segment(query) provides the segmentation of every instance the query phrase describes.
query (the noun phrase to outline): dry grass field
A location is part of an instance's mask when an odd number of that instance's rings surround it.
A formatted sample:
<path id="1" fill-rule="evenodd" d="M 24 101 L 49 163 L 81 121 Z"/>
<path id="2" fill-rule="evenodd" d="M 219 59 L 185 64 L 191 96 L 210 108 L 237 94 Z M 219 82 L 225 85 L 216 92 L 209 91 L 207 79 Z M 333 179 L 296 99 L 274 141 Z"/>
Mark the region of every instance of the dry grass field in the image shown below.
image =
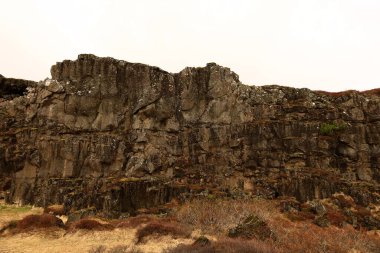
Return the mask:
<path id="1" fill-rule="evenodd" d="M 369 232 L 352 228 L 352 225 L 320 227 L 307 220 L 301 220 L 293 221 L 279 210 L 279 202 L 259 199 L 253 200 L 219 200 L 202 199 L 190 201 L 176 207 L 171 214 L 163 217 L 155 215 L 142 215 L 122 220 L 107 220 L 96 217 L 91 217 L 65 225 L 59 224 L 52 214 L 43 214 L 43 208 L 21 207 L 1 204 L 0 215 L 0 252 L 15 253 L 56 253 L 60 252 L 109 253 L 166 252 L 170 253 L 189 252 L 240 252 L 348 252 L 352 253 L 367 252 L 380 252 L 380 237 L 376 231 Z"/>

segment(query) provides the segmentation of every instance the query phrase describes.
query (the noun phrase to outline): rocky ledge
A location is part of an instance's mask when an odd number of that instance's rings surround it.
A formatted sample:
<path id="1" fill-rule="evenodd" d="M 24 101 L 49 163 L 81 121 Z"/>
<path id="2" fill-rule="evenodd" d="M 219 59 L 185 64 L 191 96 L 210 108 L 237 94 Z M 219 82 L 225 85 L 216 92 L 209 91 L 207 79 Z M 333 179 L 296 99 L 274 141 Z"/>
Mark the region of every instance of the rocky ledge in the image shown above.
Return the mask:
<path id="1" fill-rule="evenodd" d="M 302 202 L 309 200 L 329 197 L 341 191 L 364 206 L 380 201 L 379 183 L 380 179 L 380 99 L 378 90 L 366 92 L 351 91 L 339 93 L 331 93 L 277 86 L 249 86 L 241 83 L 236 73 L 212 62 L 201 68 L 186 68 L 175 75 L 156 67 L 89 55 L 79 55 L 77 60 L 59 62 L 51 68 L 52 78 L 38 83 L 1 78 L 0 95 L 0 174 L 3 179 L 1 185 L 9 202 L 46 206 L 52 204 L 64 204 L 67 211 L 93 207 L 97 211 L 120 214 L 165 203 L 184 194 L 217 194 L 229 196 L 246 196 L 259 195 L 272 198 L 284 195 L 293 196 Z"/>

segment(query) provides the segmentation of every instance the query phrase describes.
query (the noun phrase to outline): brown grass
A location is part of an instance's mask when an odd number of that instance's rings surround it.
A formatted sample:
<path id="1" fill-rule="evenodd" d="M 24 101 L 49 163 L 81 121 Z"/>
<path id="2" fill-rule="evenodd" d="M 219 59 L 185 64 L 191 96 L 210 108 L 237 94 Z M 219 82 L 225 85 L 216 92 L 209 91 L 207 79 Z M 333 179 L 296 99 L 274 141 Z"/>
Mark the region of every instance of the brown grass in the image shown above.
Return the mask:
<path id="1" fill-rule="evenodd" d="M 170 253 L 217 253 L 221 252 L 226 253 L 274 253 L 279 251 L 270 244 L 255 240 L 251 240 L 247 241 L 248 240 L 236 239 L 224 238 L 212 243 L 205 245 L 194 244 L 190 245 L 180 245 L 165 252 Z"/>
<path id="2" fill-rule="evenodd" d="M 76 230 L 80 229 L 85 230 L 93 230 L 98 231 L 111 230 L 115 227 L 110 224 L 104 224 L 99 222 L 99 221 L 91 219 L 82 219 L 78 221 L 71 224 L 70 225 L 70 230 Z"/>
<path id="3" fill-rule="evenodd" d="M 188 238 L 191 234 L 189 230 L 187 229 L 182 225 L 178 223 L 168 223 L 156 221 L 149 223 L 145 226 L 138 229 L 136 233 L 137 243 L 139 243 L 143 242 L 144 238 L 148 237 L 149 236 L 158 236 L 170 235 L 175 238 Z"/>
<path id="4" fill-rule="evenodd" d="M 298 212 L 291 212 L 285 213 L 285 216 L 290 220 L 294 222 L 301 221 L 313 220 L 315 218 L 315 214 L 309 211 L 300 211 Z"/>
<path id="5" fill-rule="evenodd" d="M 133 246 L 131 247 L 127 245 L 118 245 L 113 247 L 108 250 L 107 251 L 107 247 L 103 245 L 99 245 L 99 246 L 94 247 L 87 252 L 90 253 L 129 253 L 142 253 L 142 251 Z"/>
<path id="6" fill-rule="evenodd" d="M 17 234 L 5 237 L 0 237 L 0 252 L 15 253 L 63 253 L 85 253 L 101 245 L 105 245 L 108 251 L 109 250 L 120 245 L 130 245 L 133 247 L 135 238 L 134 236 L 135 230 L 122 229 L 124 230 L 89 231 L 85 230 L 79 230 L 68 233 L 64 230 L 60 230 L 52 237 L 50 233 L 48 234 L 41 231 L 36 231 L 32 233 L 24 234 Z M 161 245 L 155 245 L 158 250 L 154 251 L 147 251 L 150 252 L 159 252 Z"/>
<path id="7" fill-rule="evenodd" d="M 107 247 L 103 245 L 99 245 L 99 246 L 94 247 L 87 252 L 89 253 L 105 253 L 107 249 Z"/>

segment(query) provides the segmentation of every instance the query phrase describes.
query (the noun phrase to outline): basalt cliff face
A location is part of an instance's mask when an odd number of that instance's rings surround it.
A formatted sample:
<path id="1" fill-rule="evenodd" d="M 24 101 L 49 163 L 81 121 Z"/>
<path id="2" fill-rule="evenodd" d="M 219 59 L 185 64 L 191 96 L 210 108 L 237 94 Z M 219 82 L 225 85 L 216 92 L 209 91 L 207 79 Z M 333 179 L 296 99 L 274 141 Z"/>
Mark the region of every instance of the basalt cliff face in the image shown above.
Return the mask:
<path id="1" fill-rule="evenodd" d="M 0 90 L 0 173 L 8 201 L 41 205 L 64 204 L 67 211 L 91 207 L 115 215 L 165 203 L 176 197 L 197 192 L 231 195 L 237 194 L 273 197 L 284 195 L 295 196 L 299 201 L 328 197 L 336 192 L 344 192 L 363 205 L 380 202 L 380 97 L 375 93 L 350 92 L 335 94 L 278 86 L 248 86 L 240 83 L 238 76 L 229 69 L 211 63 L 201 68 L 187 68 L 176 74 L 166 72 L 156 67 L 88 55 L 80 55 L 76 61 L 65 60 L 51 67 L 52 78 L 39 83 L 2 78 Z"/>

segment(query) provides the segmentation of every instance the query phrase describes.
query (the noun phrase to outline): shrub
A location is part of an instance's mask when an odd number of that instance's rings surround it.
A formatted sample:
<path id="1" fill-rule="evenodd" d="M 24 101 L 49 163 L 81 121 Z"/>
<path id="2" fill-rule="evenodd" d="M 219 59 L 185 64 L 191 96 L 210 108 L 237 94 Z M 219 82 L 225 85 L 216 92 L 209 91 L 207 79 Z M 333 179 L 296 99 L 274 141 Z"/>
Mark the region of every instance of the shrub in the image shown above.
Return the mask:
<path id="1" fill-rule="evenodd" d="M 180 208 L 176 214 L 178 221 L 189 225 L 196 229 L 200 229 L 205 232 L 209 233 L 226 234 L 230 228 L 234 227 L 242 220 L 253 213 L 266 220 L 267 218 L 280 215 L 279 211 L 275 206 L 274 202 L 270 202 L 266 200 L 257 199 L 253 200 L 224 200 L 218 199 L 212 200 L 198 199 L 186 203 Z"/>
<path id="2" fill-rule="evenodd" d="M 333 135 L 335 132 L 340 131 L 341 131 L 347 128 L 346 124 L 338 124 L 334 122 L 330 123 L 325 123 L 321 124 L 320 129 L 320 134 L 325 135 Z"/>
<path id="3" fill-rule="evenodd" d="M 176 238 L 182 237 L 186 238 L 190 236 L 190 231 L 181 225 L 177 223 L 167 223 L 156 221 L 149 223 L 145 226 L 137 230 L 136 236 L 137 238 L 137 243 L 138 243 L 142 242 L 145 237 L 150 236 L 156 235 L 158 236 L 167 235 L 171 235 Z"/>
<path id="4" fill-rule="evenodd" d="M 17 223 L 17 229 L 22 230 L 30 229 L 34 228 L 38 228 L 59 227 L 64 227 L 62 220 L 51 214 L 42 214 L 40 215 L 29 215 L 25 217 Z"/>
<path id="5" fill-rule="evenodd" d="M 193 244 L 194 245 L 204 246 L 212 244 L 211 243 L 211 241 L 205 236 L 201 236 L 197 238 Z"/>
<path id="6" fill-rule="evenodd" d="M 251 214 L 243 220 L 244 221 L 240 223 L 234 228 L 229 230 L 228 235 L 230 237 L 241 237 L 247 239 L 254 239 L 252 238 L 263 240 L 271 237 L 272 236 L 272 232 L 266 223 L 266 222 L 256 215 L 255 214 Z"/>

